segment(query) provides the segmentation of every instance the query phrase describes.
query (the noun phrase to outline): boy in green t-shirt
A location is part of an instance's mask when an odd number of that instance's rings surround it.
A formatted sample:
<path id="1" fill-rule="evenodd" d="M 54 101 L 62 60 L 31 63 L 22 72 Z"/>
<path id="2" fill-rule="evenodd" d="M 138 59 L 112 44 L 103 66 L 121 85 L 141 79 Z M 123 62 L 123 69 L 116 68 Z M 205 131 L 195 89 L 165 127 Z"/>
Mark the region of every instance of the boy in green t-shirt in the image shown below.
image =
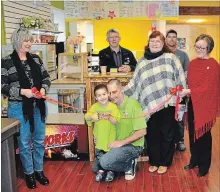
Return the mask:
<path id="1" fill-rule="evenodd" d="M 113 141 L 114 141 L 116 137 L 116 133 L 115 126 L 119 121 L 120 117 L 120 112 L 117 106 L 113 103 L 109 102 L 109 97 L 106 85 L 100 84 L 95 87 L 94 92 L 95 97 L 97 101 L 95 104 L 93 104 L 85 115 L 85 118 L 89 126 L 93 121 L 94 123 L 94 127 L 93 134 L 96 140 L 95 152 L 96 157 L 93 166 L 96 169 L 98 169 L 95 180 L 99 182 L 105 178 L 105 181 L 108 182 L 112 181 L 114 178 L 114 173 L 111 171 L 107 171 L 103 170 L 99 163 L 99 160 L 103 154 L 104 154 L 111 149 L 108 148 L 108 144 Z"/>

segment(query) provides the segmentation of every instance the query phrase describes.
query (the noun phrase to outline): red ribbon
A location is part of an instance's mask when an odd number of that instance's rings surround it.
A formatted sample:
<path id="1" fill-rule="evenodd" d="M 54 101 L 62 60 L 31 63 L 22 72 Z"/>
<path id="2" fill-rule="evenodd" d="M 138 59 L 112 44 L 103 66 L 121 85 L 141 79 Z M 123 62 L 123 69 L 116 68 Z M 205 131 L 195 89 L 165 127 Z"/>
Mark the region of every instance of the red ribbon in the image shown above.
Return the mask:
<path id="1" fill-rule="evenodd" d="M 178 122 L 178 108 L 180 101 L 180 99 L 179 92 L 182 91 L 182 87 L 180 86 L 175 87 L 177 88 L 172 88 L 170 89 L 170 93 L 173 95 L 177 95 L 175 107 L 175 118 Z"/>
<path id="2" fill-rule="evenodd" d="M 42 98 L 51 102 L 56 103 L 61 106 L 65 107 L 66 108 L 70 108 L 79 110 L 83 110 L 78 108 L 77 108 L 71 105 L 65 104 L 61 102 L 59 102 L 49 97 L 43 95 L 38 91 L 36 87 L 33 87 L 32 89 L 32 93 L 34 93 L 38 98 Z"/>
<path id="3" fill-rule="evenodd" d="M 182 91 L 182 87 L 180 86 L 175 87 L 177 88 L 171 88 L 170 91 L 170 97 L 159 106 L 163 105 L 169 101 L 173 95 L 177 95 L 176 103 L 175 108 L 175 118 L 178 122 L 178 107 L 180 100 L 179 92 Z M 53 99 L 43 95 L 37 90 L 38 89 L 34 87 L 33 89 L 32 87 L 32 93 L 34 93 L 38 98 L 42 98 L 57 104 L 63 106 L 67 108 L 77 109 L 79 110 L 83 110 L 78 108 L 77 108 L 71 105 L 65 104 L 57 101 Z M 154 111 L 155 111 L 154 109 L 152 110 L 146 114 L 143 115 L 146 116 L 153 112 Z M 155 107 L 157 108 L 160 106 Z"/>

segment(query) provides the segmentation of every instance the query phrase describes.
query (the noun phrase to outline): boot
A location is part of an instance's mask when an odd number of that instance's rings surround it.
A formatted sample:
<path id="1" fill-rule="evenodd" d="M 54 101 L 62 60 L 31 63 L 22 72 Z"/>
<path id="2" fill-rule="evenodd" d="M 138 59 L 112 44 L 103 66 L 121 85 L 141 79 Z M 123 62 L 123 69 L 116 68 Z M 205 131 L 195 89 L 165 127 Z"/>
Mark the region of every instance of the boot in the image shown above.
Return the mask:
<path id="1" fill-rule="evenodd" d="M 30 174 L 25 174 L 25 178 L 26 184 L 29 189 L 35 189 L 36 187 L 36 182 L 34 173 Z"/>
<path id="2" fill-rule="evenodd" d="M 44 185 L 48 185 L 49 183 L 49 179 L 48 181 L 47 176 L 46 178 L 43 171 L 38 172 L 36 171 L 35 170 L 35 175 L 36 179 L 40 184 Z"/>

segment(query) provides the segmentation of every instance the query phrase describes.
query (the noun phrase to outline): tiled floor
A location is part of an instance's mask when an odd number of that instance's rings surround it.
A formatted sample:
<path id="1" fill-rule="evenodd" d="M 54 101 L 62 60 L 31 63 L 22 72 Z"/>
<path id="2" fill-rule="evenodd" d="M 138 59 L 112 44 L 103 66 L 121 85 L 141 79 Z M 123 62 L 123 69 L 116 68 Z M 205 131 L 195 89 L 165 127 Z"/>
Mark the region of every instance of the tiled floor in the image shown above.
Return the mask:
<path id="1" fill-rule="evenodd" d="M 37 183 L 37 188 L 33 190 L 28 190 L 22 179 L 17 178 L 18 192 L 58 192 L 108 192 L 112 191 L 117 192 L 220 192 L 220 149 L 219 136 L 220 121 L 218 120 L 212 131 L 213 141 L 213 152 L 212 163 L 209 174 L 205 177 L 199 178 L 196 175 L 198 170 L 196 167 L 194 170 L 186 171 L 182 168 L 188 164 L 190 155 L 188 144 L 188 134 L 186 130 L 185 135 L 185 142 L 187 145 L 187 151 L 181 153 L 176 151 L 173 164 L 168 170 L 167 173 L 163 175 L 159 175 L 155 173 L 149 173 L 148 170 L 149 165 L 148 162 L 142 162 L 138 164 L 138 171 L 135 179 L 131 181 L 125 181 L 124 176 L 122 175 L 118 175 L 115 181 L 111 183 L 98 183 L 94 181 L 94 175 L 91 170 L 91 162 L 56 161 L 56 162 L 49 161 L 45 163 L 45 172 L 50 180 L 50 186 L 45 187 Z"/>

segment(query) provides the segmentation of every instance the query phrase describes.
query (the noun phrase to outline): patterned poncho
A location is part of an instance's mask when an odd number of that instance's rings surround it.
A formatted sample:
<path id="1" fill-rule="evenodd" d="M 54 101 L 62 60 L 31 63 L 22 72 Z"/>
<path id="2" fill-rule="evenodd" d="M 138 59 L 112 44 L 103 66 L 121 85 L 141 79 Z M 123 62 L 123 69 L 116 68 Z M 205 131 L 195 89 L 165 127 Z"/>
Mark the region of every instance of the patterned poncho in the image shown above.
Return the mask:
<path id="1" fill-rule="evenodd" d="M 139 101 L 142 106 L 143 112 L 148 112 L 156 107 L 167 99 L 170 95 L 170 89 L 175 87 L 179 85 L 186 89 L 186 80 L 182 66 L 178 58 L 174 54 L 170 53 L 165 53 L 160 56 L 156 58 L 151 60 L 143 59 L 140 60 L 136 67 L 133 77 L 128 84 L 124 89 L 125 94 Z M 176 96 L 173 96 L 165 106 L 160 109 L 160 110 L 165 107 L 170 106 L 175 106 Z M 151 117 L 147 115 L 146 120 L 147 120 Z"/>

